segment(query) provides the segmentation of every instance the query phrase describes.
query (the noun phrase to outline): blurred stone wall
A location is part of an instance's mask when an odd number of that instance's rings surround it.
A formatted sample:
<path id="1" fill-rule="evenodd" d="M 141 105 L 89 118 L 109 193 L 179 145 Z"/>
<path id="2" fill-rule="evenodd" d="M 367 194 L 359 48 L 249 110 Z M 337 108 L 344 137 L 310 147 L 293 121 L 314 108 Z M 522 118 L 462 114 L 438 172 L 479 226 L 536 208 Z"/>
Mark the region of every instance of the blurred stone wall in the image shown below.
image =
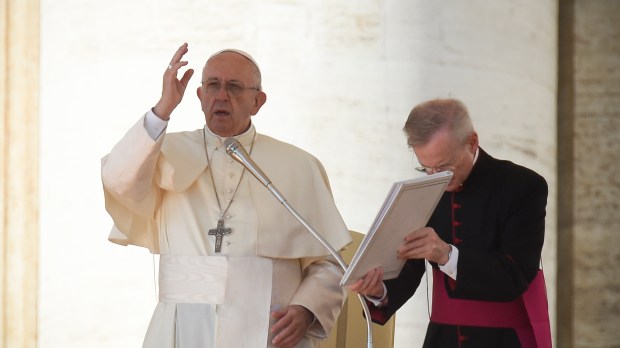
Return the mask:
<path id="1" fill-rule="evenodd" d="M 558 347 L 620 347 L 620 331 L 617 324 L 620 319 L 620 235 L 620 175 L 620 54 L 620 0 L 573 0 L 560 2 L 560 26 L 558 124 L 558 160 L 559 208 L 558 215 Z"/>

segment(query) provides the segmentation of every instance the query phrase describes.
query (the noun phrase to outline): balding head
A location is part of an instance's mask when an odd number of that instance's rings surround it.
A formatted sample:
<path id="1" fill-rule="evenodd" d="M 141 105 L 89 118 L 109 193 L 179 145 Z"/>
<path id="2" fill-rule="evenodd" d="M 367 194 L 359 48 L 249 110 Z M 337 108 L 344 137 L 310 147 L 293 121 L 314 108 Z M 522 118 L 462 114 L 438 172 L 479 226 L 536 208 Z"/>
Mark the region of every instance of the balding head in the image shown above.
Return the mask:
<path id="1" fill-rule="evenodd" d="M 435 133 L 446 128 L 458 142 L 466 142 L 468 138 L 474 131 L 473 125 L 465 105 L 459 99 L 449 99 L 435 99 L 424 102 L 414 107 L 410 113 L 403 129 L 406 133 L 409 146 L 415 147 L 426 144 Z"/>

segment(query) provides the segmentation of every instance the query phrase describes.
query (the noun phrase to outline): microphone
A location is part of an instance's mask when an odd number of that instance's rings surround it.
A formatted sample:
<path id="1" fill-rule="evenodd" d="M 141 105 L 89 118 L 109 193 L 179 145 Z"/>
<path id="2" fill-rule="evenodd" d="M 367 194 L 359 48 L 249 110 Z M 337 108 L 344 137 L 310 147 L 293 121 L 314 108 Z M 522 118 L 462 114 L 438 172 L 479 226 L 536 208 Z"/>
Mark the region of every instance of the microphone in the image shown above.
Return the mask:
<path id="1" fill-rule="evenodd" d="M 241 143 L 234 137 L 226 138 L 223 143 L 226 149 L 227 154 L 245 167 L 260 182 L 271 191 L 282 204 L 283 204 L 287 201 L 280 192 L 273 186 L 271 181 L 266 175 L 251 158 Z"/>
<path id="2" fill-rule="evenodd" d="M 240 163 L 256 177 L 289 211 L 337 260 L 342 269 L 346 271 L 347 265 L 340 256 L 327 241 L 312 228 L 296 211 L 287 201 L 272 183 L 271 181 L 251 158 L 247 152 L 235 137 L 228 137 L 224 142 L 227 154 Z"/>
<path id="3" fill-rule="evenodd" d="M 313 236 L 317 240 L 325 247 L 336 260 L 342 269 L 346 272 L 347 266 L 343 259 L 333 247 L 320 235 L 305 220 L 287 201 L 284 197 L 275 187 L 270 180 L 260 168 L 251 158 L 247 152 L 235 137 L 228 137 L 223 143 L 226 149 L 227 154 L 241 164 L 255 176 L 285 207 Z M 371 316 L 367 305 L 361 294 L 357 295 L 366 318 L 367 332 L 367 347 L 372 348 L 372 337 Z"/>
<path id="4" fill-rule="evenodd" d="M 224 140 L 224 145 L 226 149 L 227 154 L 240 163 L 254 175 L 264 186 L 268 186 L 271 182 L 261 169 L 259 168 L 236 138 L 230 137 Z"/>

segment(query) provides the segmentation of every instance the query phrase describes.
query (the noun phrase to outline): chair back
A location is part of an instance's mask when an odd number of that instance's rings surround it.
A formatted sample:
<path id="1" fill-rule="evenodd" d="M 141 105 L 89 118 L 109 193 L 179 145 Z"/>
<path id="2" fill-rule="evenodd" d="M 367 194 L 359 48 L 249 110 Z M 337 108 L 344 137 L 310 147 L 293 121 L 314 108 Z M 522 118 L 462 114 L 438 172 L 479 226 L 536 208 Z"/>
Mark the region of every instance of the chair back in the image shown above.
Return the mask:
<path id="1" fill-rule="evenodd" d="M 363 310 L 356 293 L 352 292 L 348 292 L 348 296 L 337 322 L 330 335 L 327 339 L 321 342 L 320 348 L 362 348 L 367 347 L 367 327 L 366 320 L 363 315 Z M 373 348 L 393 348 L 394 344 L 394 338 L 395 316 L 394 316 L 383 326 L 373 323 L 372 322 Z M 353 242 L 348 245 L 342 252 L 342 257 L 348 265 L 360 245 L 364 235 L 358 232 L 351 231 Z"/>

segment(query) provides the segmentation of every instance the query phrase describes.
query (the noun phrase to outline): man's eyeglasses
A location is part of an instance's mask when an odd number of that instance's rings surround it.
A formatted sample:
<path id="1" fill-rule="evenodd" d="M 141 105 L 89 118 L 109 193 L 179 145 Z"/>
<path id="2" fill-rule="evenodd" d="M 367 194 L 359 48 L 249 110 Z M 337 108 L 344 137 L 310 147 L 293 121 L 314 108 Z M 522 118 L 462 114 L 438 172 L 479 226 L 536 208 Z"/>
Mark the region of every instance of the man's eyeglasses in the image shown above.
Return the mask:
<path id="1" fill-rule="evenodd" d="M 450 171 L 454 172 L 456 168 L 457 165 L 459 164 L 463 157 L 465 153 L 465 151 L 463 151 L 460 156 L 457 160 L 450 164 L 443 165 L 436 167 L 429 167 L 421 165 L 414 168 L 415 170 L 423 173 L 430 174 L 448 171 Z"/>
<path id="2" fill-rule="evenodd" d="M 259 87 L 246 87 L 240 83 L 234 82 L 227 82 L 223 84 L 224 88 L 228 95 L 236 97 L 242 95 L 245 90 L 255 90 L 260 91 Z M 217 80 L 208 80 L 201 82 L 206 94 L 214 95 L 218 93 L 222 87 L 222 83 Z"/>

